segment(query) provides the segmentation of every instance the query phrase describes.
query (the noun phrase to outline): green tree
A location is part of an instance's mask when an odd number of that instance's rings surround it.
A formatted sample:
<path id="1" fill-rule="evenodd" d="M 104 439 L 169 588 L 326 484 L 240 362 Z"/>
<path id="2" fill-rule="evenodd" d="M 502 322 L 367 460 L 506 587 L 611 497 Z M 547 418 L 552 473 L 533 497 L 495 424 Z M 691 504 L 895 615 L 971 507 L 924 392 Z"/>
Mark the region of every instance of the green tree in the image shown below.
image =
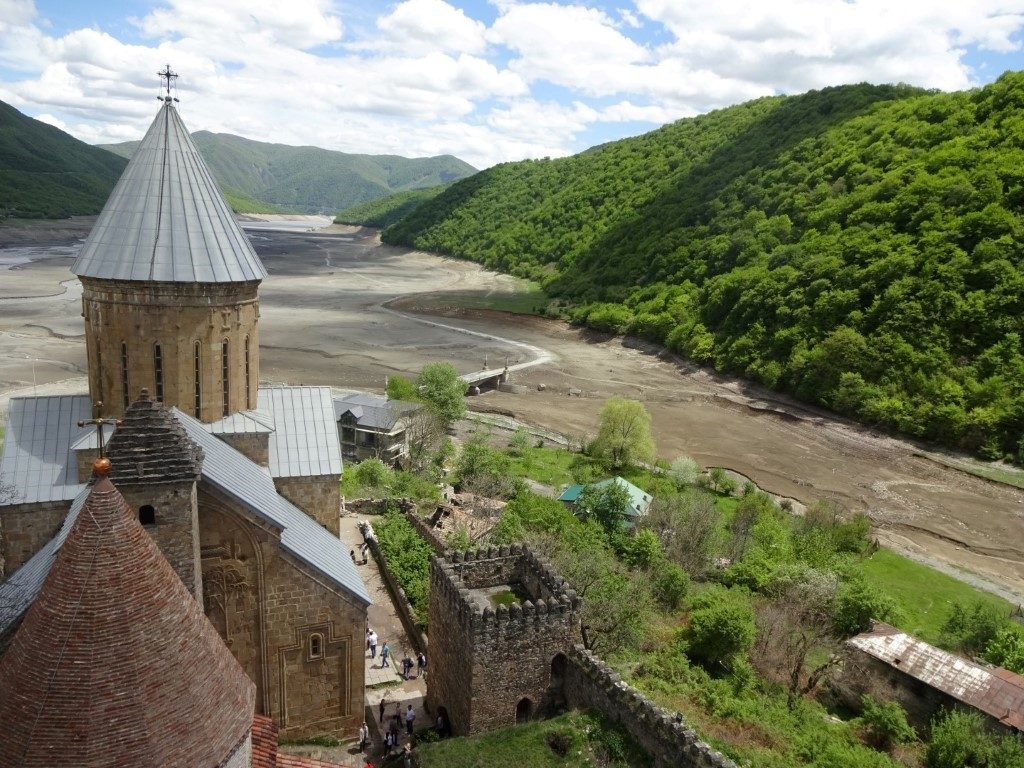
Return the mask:
<path id="1" fill-rule="evenodd" d="M 983 655 L 984 659 L 990 663 L 1006 668 L 1018 674 L 1024 674 L 1024 630 L 1017 626 L 1007 622 L 1005 626 L 1001 628 L 986 646 Z"/>
<path id="2" fill-rule="evenodd" d="M 892 622 L 897 614 L 897 608 L 891 598 L 873 588 L 861 579 L 856 579 L 843 585 L 836 598 L 834 612 L 835 632 L 842 637 L 850 637 L 869 629 L 872 620 Z"/>
<path id="3" fill-rule="evenodd" d="M 580 518 L 586 520 L 591 519 L 597 521 L 606 531 L 616 531 L 621 529 L 628 519 L 627 514 L 630 508 L 630 497 L 628 491 L 618 483 L 613 482 L 602 485 L 588 485 L 582 492 L 575 503 L 575 509 Z"/>
<path id="4" fill-rule="evenodd" d="M 950 614 L 942 628 L 942 632 L 947 641 L 960 650 L 971 655 L 981 654 L 995 639 L 999 632 L 1009 621 L 1002 610 L 993 604 L 982 601 L 978 601 L 968 605 L 956 603 L 952 606 Z"/>
<path id="5" fill-rule="evenodd" d="M 466 414 L 465 396 L 466 386 L 451 363 L 438 363 L 425 364 L 417 380 L 417 389 L 421 398 L 430 408 L 436 412 L 446 428 Z"/>
<path id="6" fill-rule="evenodd" d="M 743 656 L 752 647 L 756 634 L 756 627 L 754 613 L 748 601 L 731 590 L 717 589 L 704 592 L 696 599 L 689 615 L 689 624 L 682 633 L 687 645 L 687 655 L 711 669 L 721 668 L 728 669 L 736 658 Z"/>
<path id="7" fill-rule="evenodd" d="M 388 376 L 386 390 L 387 399 L 415 402 L 422 401 L 416 385 L 412 380 L 399 375 Z"/>
<path id="8" fill-rule="evenodd" d="M 645 406 L 638 401 L 615 396 L 606 402 L 601 411 L 599 432 L 589 447 L 593 454 L 610 468 L 615 469 L 630 467 L 642 462 L 652 463 L 655 457 L 654 443 L 650 431 L 651 417 Z"/>

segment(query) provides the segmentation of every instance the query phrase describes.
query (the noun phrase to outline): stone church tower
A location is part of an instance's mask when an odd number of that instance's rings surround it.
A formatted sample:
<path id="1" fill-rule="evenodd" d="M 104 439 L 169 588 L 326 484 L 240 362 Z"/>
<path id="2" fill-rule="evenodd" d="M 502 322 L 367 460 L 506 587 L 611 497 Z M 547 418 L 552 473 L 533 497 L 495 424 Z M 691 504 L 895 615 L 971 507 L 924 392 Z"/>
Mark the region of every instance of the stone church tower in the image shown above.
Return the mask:
<path id="1" fill-rule="evenodd" d="M 174 406 L 206 423 L 256 406 L 259 374 L 258 307 L 257 288 L 267 273 L 235 219 L 180 118 L 169 95 L 113 191 L 72 269 L 83 284 L 82 313 L 84 318 L 91 402 L 102 402 L 102 416 L 120 416 L 143 387 L 158 401 Z"/>

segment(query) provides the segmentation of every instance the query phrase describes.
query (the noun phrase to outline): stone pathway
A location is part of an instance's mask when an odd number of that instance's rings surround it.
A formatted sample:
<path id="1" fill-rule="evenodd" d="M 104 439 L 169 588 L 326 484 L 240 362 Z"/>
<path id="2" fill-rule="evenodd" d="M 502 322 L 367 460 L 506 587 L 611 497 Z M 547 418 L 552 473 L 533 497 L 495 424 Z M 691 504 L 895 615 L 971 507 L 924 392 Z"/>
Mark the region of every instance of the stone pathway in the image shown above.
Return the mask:
<path id="1" fill-rule="evenodd" d="M 370 555 L 366 565 L 357 566 L 373 602 L 368 611 L 368 626 L 377 632 L 379 640 L 377 659 L 371 659 L 367 651 L 365 655 L 365 673 L 367 716 L 371 731 L 375 731 L 374 746 L 370 751 L 375 757 L 381 754 L 384 734 L 390 717 L 395 713 L 397 704 L 402 714 L 400 746 L 406 742 L 404 714 L 408 705 L 412 703 L 416 717 L 415 722 L 417 729 L 433 722 L 423 709 L 427 681 L 416 677 L 416 668 L 412 669 L 413 679 L 403 680 L 401 676 L 401 661 L 407 652 L 414 661 L 416 657 L 416 647 L 409 639 L 396 612 L 374 559 Z M 347 549 L 356 551 L 357 557 L 363 540 L 357 524 L 367 518 L 372 525 L 374 518 L 348 514 L 341 518 L 339 528 L 340 538 Z M 379 649 L 386 640 L 392 652 L 388 667 L 380 668 Z M 385 701 L 385 717 L 383 727 L 379 721 L 379 703 Z"/>

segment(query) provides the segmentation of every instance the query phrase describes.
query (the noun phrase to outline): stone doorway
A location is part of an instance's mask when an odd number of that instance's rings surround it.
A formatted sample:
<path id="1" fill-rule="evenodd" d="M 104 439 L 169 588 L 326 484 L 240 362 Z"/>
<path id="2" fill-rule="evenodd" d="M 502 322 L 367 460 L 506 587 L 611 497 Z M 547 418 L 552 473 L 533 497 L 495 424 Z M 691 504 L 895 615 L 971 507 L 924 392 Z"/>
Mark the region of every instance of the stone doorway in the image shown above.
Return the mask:
<path id="1" fill-rule="evenodd" d="M 531 699 L 524 697 L 518 703 L 516 707 L 516 722 L 517 724 L 529 722 L 532 718 L 533 714 L 534 705 Z"/>

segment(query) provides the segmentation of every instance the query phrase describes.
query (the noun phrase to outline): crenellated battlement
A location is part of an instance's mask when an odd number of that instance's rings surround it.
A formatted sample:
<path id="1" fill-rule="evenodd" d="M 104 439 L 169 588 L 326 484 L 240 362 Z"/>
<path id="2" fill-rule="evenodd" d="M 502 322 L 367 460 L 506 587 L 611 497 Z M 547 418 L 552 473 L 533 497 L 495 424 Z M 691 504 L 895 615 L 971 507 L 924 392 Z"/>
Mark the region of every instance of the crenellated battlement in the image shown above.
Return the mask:
<path id="1" fill-rule="evenodd" d="M 505 726 L 551 708 L 558 693 L 552 685 L 563 662 L 570 647 L 579 640 L 582 600 L 544 558 L 522 545 L 490 547 L 432 557 L 430 571 L 430 632 L 446 639 L 442 645 L 433 644 L 427 698 L 432 711 L 443 712 L 455 734 L 470 734 Z M 509 592 L 519 598 L 510 604 L 494 600 L 495 596 Z"/>
<path id="2" fill-rule="evenodd" d="M 616 672 L 592 653 L 577 645 L 568 653 L 570 673 L 566 682 L 567 699 L 571 705 L 600 712 L 613 721 L 623 726 L 653 758 L 655 768 L 736 768 L 736 764 L 701 739 L 695 731 L 686 724 L 681 715 L 674 716 L 650 700 L 639 691 L 622 680 Z"/>
<path id="3" fill-rule="evenodd" d="M 431 593 L 445 602 L 450 613 L 469 633 L 478 634 L 492 629 L 501 629 L 501 625 L 551 622 L 559 624 L 577 621 L 582 602 L 580 598 L 554 570 L 548 562 L 521 544 L 450 553 L 447 558 L 433 556 L 431 566 Z M 513 583 L 521 585 L 533 598 L 493 608 L 474 595 L 473 591 Z"/>

